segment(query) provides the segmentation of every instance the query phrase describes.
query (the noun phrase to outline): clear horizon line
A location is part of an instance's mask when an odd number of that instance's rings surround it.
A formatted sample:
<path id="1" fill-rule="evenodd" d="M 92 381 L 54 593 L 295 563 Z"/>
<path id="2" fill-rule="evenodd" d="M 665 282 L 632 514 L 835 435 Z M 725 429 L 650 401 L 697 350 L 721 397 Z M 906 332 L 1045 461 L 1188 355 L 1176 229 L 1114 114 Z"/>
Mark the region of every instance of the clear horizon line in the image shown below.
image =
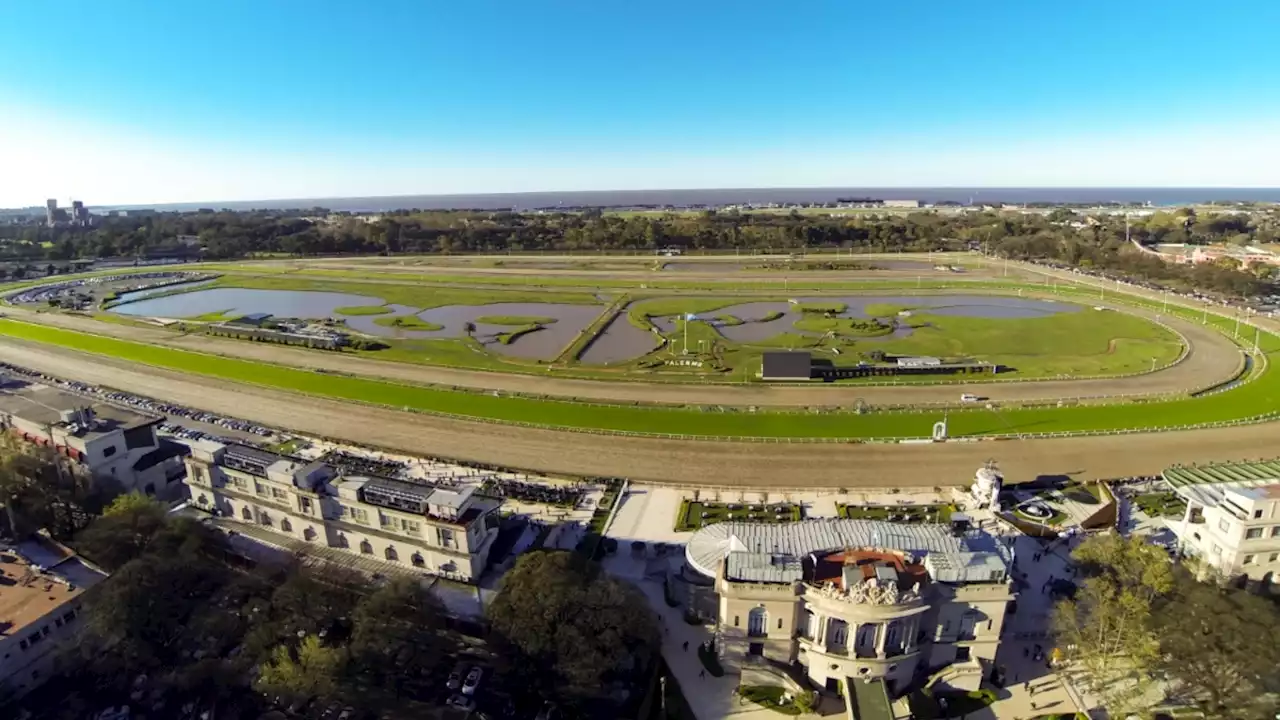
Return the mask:
<path id="1" fill-rule="evenodd" d="M 432 193 L 401 193 L 386 195 L 329 195 L 305 197 L 276 197 L 162 202 L 158 203 L 132 202 L 87 206 L 93 208 L 153 207 L 208 204 L 215 207 L 220 203 L 272 203 L 404 198 L 438 198 L 516 196 L 563 194 L 651 193 L 763 191 L 886 190 L 900 191 L 919 190 L 953 190 L 979 191 L 1002 190 L 1085 190 L 1089 191 L 1124 190 L 1188 191 L 1203 190 L 1221 191 L 1228 190 L 1265 190 L 1280 191 L 1280 185 L 1006 185 L 871 185 L 857 186 L 827 185 L 772 186 L 643 188 L 639 189 L 566 189 Z M 39 208 L 44 205 L 32 205 L 26 207 Z"/>

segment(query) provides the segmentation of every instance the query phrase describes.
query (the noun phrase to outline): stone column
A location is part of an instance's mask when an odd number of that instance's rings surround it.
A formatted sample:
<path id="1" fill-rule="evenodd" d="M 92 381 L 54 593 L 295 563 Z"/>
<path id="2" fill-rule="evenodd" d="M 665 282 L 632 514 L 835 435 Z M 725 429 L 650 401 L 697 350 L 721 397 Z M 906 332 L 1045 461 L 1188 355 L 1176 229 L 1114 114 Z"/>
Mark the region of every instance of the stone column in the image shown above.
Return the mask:
<path id="1" fill-rule="evenodd" d="M 875 625 L 877 634 L 876 643 L 876 657 L 882 659 L 886 658 L 887 623 L 878 623 Z"/>

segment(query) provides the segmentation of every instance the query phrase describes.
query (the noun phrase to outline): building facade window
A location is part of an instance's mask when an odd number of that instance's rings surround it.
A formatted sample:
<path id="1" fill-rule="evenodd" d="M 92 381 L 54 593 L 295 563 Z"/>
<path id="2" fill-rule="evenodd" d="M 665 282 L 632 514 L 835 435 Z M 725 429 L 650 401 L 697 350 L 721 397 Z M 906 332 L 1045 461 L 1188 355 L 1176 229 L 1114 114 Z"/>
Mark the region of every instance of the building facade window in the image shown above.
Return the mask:
<path id="1" fill-rule="evenodd" d="M 1258 509 L 1253 511 L 1253 518 L 1255 519 L 1259 519 L 1262 517 L 1263 513 L 1262 509 Z"/>
<path id="2" fill-rule="evenodd" d="M 304 531 L 304 540 L 310 542 L 315 540 L 317 536 L 317 532 L 311 527 L 307 527 Z"/>
<path id="3" fill-rule="evenodd" d="M 1242 562 L 1247 565 L 1255 563 L 1256 556 L 1252 554 L 1244 555 Z"/>
<path id="4" fill-rule="evenodd" d="M 1263 528 L 1253 528 L 1246 531 L 1246 539 L 1257 539 L 1263 537 Z"/>
<path id="5" fill-rule="evenodd" d="M 362 554 L 372 554 L 373 550 L 372 546 L 367 540 L 363 540 L 360 545 L 360 550 Z"/>
<path id="6" fill-rule="evenodd" d="M 1280 553 L 1273 553 L 1269 555 L 1268 562 L 1270 563 L 1274 563 L 1280 560 Z"/>
<path id="7" fill-rule="evenodd" d="M 1218 529 L 1223 532 L 1229 532 L 1230 528 L 1230 524 L 1227 520 L 1223 519 L 1218 523 Z"/>
<path id="8" fill-rule="evenodd" d="M 439 544 L 443 547 L 451 548 L 456 547 L 456 540 L 454 530 L 447 528 L 437 528 L 437 537 Z"/>
<path id="9" fill-rule="evenodd" d="M 411 558 L 412 564 L 416 567 L 425 567 L 425 561 L 423 557 L 420 553 L 415 552 Z"/>
<path id="10" fill-rule="evenodd" d="M 310 498 L 306 497 L 299 497 L 299 506 L 302 513 L 309 514 L 312 512 L 312 502 Z"/>
<path id="11" fill-rule="evenodd" d="M 398 554 L 393 546 L 388 546 L 385 551 L 385 558 L 389 561 L 398 561 Z"/>
<path id="12" fill-rule="evenodd" d="M 1271 528 L 1270 537 L 1280 537 L 1280 526 L 1275 526 Z"/>
<path id="13" fill-rule="evenodd" d="M 249 521 L 253 520 L 252 512 L 248 506 L 242 507 L 241 515 L 244 520 Z"/>
<path id="14" fill-rule="evenodd" d="M 281 530 L 285 532 L 292 532 L 292 527 L 290 521 L 287 519 L 282 519 L 281 524 Z"/>

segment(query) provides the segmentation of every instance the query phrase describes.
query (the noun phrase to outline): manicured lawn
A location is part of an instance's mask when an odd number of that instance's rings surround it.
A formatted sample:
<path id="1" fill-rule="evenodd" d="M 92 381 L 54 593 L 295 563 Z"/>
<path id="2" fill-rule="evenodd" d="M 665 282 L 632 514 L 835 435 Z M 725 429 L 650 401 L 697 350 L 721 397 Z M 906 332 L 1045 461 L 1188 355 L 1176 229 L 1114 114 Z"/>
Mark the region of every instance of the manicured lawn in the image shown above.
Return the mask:
<path id="1" fill-rule="evenodd" d="M 1068 519 L 1067 515 L 1055 509 L 1049 505 L 1050 515 L 1045 518 L 1041 518 L 1025 513 L 1019 508 L 1014 508 L 1013 512 L 1018 518 L 1043 525 L 1056 526 L 1060 525 Z"/>
<path id="2" fill-rule="evenodd" d="M 218 287 L 340 292 L 370 296 L 389 304 L 397 304 L 423 309 L 452 305 L 481 305 L 491 303 L 522 302 L 537 302 L 583 304 L 600 304 L 601 300 L 588 292 L 506 289 L 484 289 L 464 287 L 437 287 L 421 284 L 415 276 L 385 277 L 379 282 L 358 282 L 371 277 L 367 274 L 355 276 L 351 281 L 335 282 L 324 277 L 334 271 L 297 271 L 286 276 L 274 275 L 258 275 L 227 273 L 212 283 L 202 286 L 196 290 Z M 346 309 L 382 306 L 353 306 Z M 472 285 L 481 282 L 472 277 Z M 370 314 L 362 311 L 353 314 Z"/>
<path id="3" fill-rule="evenodd" d="M 717 437 L 838 438 L 891 438 L 928 436 L 938 412 L 813 413 L 780 411 L 740 412 L 659 406 L 595 405 L 556 400 L 508 397 L 407 385 L 374 379 L 319 374 L 306 370 L 153 346 L 0 318 L 0 334 L 82 350 L 164 368 L 322 396 L 473 418 L 571 428 Z M 1207 397 L 1157 402 L 1041 408 L 952 410 L 949 429 L 954 437 L 994 434 L 1098 431 L 1127 428 L 1149 428 L 1257 417 L 1280 409 L 1280 374 L 1268 371 L 1253 381 Z M 1273 352 L 1275 338 L 1267 336 Z"/>
<path id="4" fill-rule="evenodd" d="M 837 503 L 837 514 L 839 518 L 913 522 L 945 523 L 949 521 L 952 513 L 957 509 L 951 505 L 911 505 L 889 506 L 860 506 Z"/>
<path id="5" fill-rule="evenodd" d="M 233 310 L 222 310 L 220 311 L 214 311 L 198 315 L 183 319 L 196 322 L 218 322 L 227 321 L 235 318 L 237 316 L 231 314 Z"/>
<path id="6" fill-rule="evenodd" d="M 1180 517 L 1184 515 L 1186 502 L 1173 492 L 1155 492 L 1137 495 L 1132 502 L 1145 514 L 1151 517 Z"/>
<path id="7" fill-rule="evenodd" d="M 794 522 L 803 519 L 803 511 L 800 505 L 787 503 L 775 504 L 748 504 L 712 503 L 684 500 L 681 504 L 676 522 L 675 530 L 679 532 L 693 531 L 705 526 L 726 521 L 737 521 L 767 523 Z M 779 508 L 784 512 L 778 513 Z"/>
<path id="8" fill-rule="evenodd" d="M 433 322 L 426 321 L 415 315 L 403 315 L 405 316 L 383 317 L 376 318 L 373 322 L 379 326 L 397 329 L 423 331 L 433 331 L 440 330 L 444 327 Z"/>
<path id="9" fill-rule="evenodd" d="M 817 315 L 807 315 L 794 323 L 795 329 L 811 332 L 833 332 L 843 335 L 851 335 L 872 337 L 891 334 L 894 330 L 891 325 L 878 323 L 873 320 L 864 320 L 856 318 L 825 317 Z"/>
<path id="10" fill-rule="evenodd" d="M 847 304 L 839 302 L 813 301 L 808 302 L 795 303 L 792 308 L 801 313 L 821 314 L 836 314 L 844 312 L 848 308 Z"/>
<path id="11" fill-rule="evenodd" d="M 495 315 L 493 316 L 480 316 L 475 319 L 475 323 L 480 324 L 505 325 L 511 326 L 544 325 L 554 323 L 558 320 L 552 317 L 536 316 L 519 316 Z"/>
<path id="12" fill-rule="evenodd" d="M 394 310 L 384 305 L 366 305 L 362 306 L 354 306 L 338 307 L 333 310 L 337 314 L 349 316 L 360 316 L 390 314 Z"/>
<path id="13" fill-rule="evenodd" d="M 969 692 L 951 691 L 934 692 L 928 689 L 912 693 L 909 697 L 909 701 L 912 717 L 918 720 L 933 720 L 939 718 L 960 718 L 987 707 L 996 701 L 997 697 L 995 691 L 985 688 Z M 946 710 L 941 708 L 945 700 Z"/>
<path id="14" fill-rule="evenodd" d="M 753 686 L 745 685 L 738 688 L 739 695 L 743 698 L 774 711 L 786 715 L 800 715 L 801 711 L 794 701 L 784 701 L 783 696 L 787 692 L 784 688 L 775 686 Z"/>

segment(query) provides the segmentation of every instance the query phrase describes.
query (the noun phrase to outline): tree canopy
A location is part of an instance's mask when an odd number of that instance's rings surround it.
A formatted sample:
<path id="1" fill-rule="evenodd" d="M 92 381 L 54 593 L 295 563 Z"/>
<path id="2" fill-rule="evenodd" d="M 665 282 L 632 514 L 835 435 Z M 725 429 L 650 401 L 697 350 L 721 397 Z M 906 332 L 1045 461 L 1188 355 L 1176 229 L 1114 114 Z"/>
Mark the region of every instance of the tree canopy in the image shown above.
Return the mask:
<path id="1" fill-rule="evenodd" d="M 655 617 L 638 589 L 603 574 L 599 566 L 572 552 L 538 552 L 522 555 L 504 578 L 501 591 L 487 613 L 495 631 L 527 659 L 527 666 L 543 670 L 556 684 L 583 695 L 600 693 L 609 683 L 646 668 L 659 643 Z"/>
<path id="2" fill-rule="evenodd" d="M 1054 628 L 1060 646 L 1069 648 L 1069 658 L 1083 673 L 1086 686 L 1102 699 L 1110 715 L 1122 718 L 1146 708 L 1161 688 L 1174 700 L 1185 700 L 1205 711 L 1207 717 L 1241 720 L 1275 716 L 1280 689 L 1280 610 L 1272 603 L 1249 592 L 1212 581 L 1202 582 L 1189 567 L 1170 563 L 1164 550 L 1140 537 L 1124 538 L 1116 534 L 1088 538 L 1073 554 L 1085 578 L 1074 598 L 1062 600 L 1055 609 Z"/>
<path id="3" fill-rule="evenodd" d="M 962 213 L 917 212 L 844 214 L 717 211 L 621 215 L 591 209 L 578 212 L 555 210 L 527 213 L 470 210 L 388 212 L 370 220 L 315 208 L 302 210 L 169 212 L 104 218 L 94 227 L 27 225 L 0 225 L 0 259 L 28 260 L 13 271 L 29 275 L 50 274 L 56 269 L 48 261 L 121 256 L 138 257 L 174 245 L 177 235 L 198 236 L 207 259 L 239 258 L 261 253 L 307 256 L 340 254 L 461 253 L 524 251 L 650 251 L 665 248 L 787 252 L 837 248 L 868 252 L 962 250 L 978 245 L 995 254 L 1016 258 L 1056 260 L 1070 265 L 1117 269 L 1151 281 L 1185 283 L 1236 295 L 1254 293 L 1260 280 L 1254 273 L 1210 263 L 1193 267 L 1169 264 L 1140 251 L 1125 239 L 1148 245 L 1164 242 L 1258 244 L 1280 241 L 1280 212 L 1223 212 L 1198 216 L 1193 212 L 1157 212 L 1130 220 L 1128 230 L 1122 214 L 1089 216 L 1080 210 L 1058 208 L 1042 215 L 975 209 Z"/>

